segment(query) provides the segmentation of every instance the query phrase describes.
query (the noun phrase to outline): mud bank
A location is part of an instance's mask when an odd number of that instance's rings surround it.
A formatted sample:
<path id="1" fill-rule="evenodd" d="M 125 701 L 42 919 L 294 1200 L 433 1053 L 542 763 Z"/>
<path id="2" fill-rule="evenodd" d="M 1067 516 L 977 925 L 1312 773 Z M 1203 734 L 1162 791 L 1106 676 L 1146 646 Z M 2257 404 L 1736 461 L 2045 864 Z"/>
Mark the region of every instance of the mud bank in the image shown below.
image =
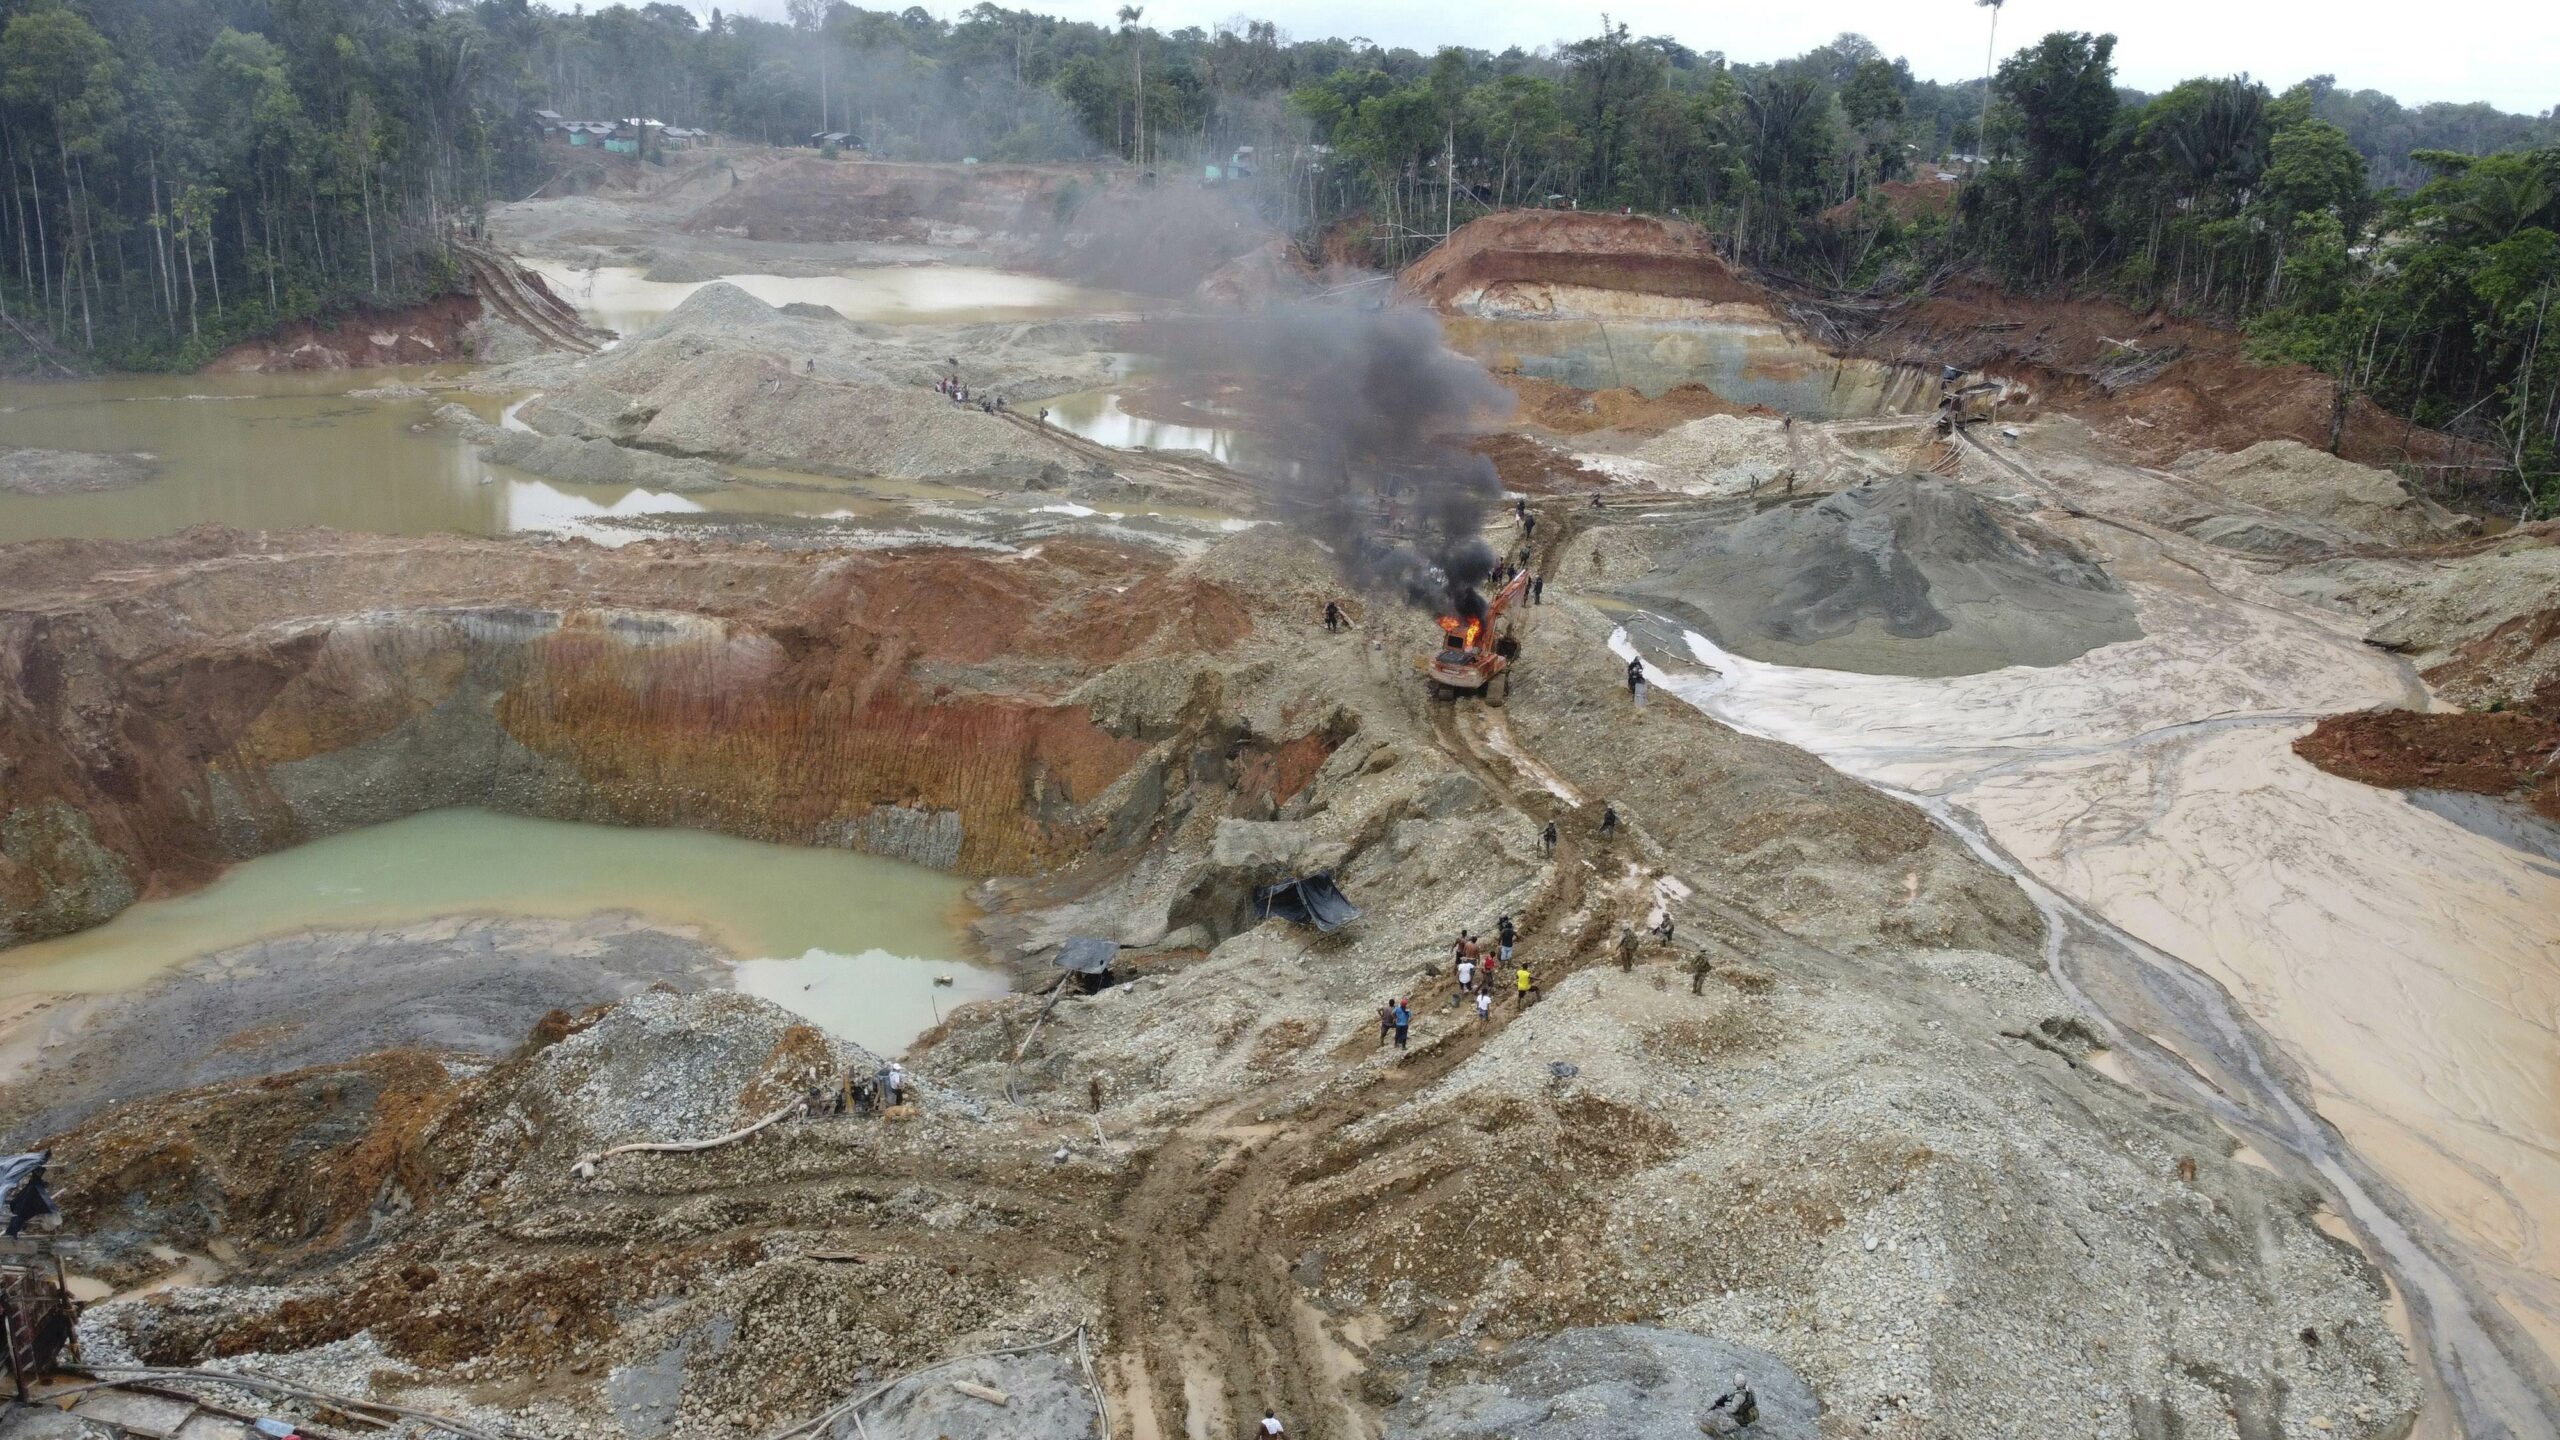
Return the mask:
<path id="1" fill-rule="evenodd" d="M 453 294 L 391 311 L 359 307 L 339 317 L 291 322 L 269 335 L 228 349 L 205 367 L 211 373 L 365 369 L 398 365 L 440 364 L 475 359 L 472 336 L 484 313 L 480 299 L 470 294 Z"/>
<path id="2" fill-rule="evenodd" d="M 9 1075 L 0 1125 L 13 1137 L 48 1135 L 84 1122 L 109 1105 L 186 1089 L 314 1067 L 347 1064 L 382 1051 L 412 1047 L 497 1059 L 515 1050 L 536 1018 L 553 1009 L 583 1010 L 666 985 L 683 991 L 729 987 L 723 952 L 699 939 L 616 915 L 577 920 L 461 917 L 388 928 L 307 932 L 213 950 L 132 995 L 64 1000 L 10 1024 L 0 1058 Z"/>

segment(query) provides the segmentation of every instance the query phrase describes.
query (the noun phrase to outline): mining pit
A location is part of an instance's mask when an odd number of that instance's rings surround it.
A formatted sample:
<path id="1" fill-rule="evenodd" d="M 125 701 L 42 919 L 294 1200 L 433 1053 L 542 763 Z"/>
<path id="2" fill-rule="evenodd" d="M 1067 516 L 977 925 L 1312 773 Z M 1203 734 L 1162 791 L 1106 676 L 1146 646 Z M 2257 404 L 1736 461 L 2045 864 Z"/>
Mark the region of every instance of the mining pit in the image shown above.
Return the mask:
<path id="1" fill-rule="evenodd" d="M 1673 220 L 1536 212 L 1477 220 L 1406 274 L 1329 304 L 1293 246 L 1238 209 L 1088 170 L 880 165 L 742 149 L 684 153 L 646 181 L 499 209 L 473 303 L 410 319 L 458 355 L 386 369 L 285 369 L 374 345 L 315 329 L 224 375 L 6 385 L 0 444 L 45 476 L 0 498 L 0 1113 L 15 1149 L 50 1148 L 84 1367 L 208 1368 L 170 1384 L 334 1438 L 386 1402 L 489 1436 L 1153 1437 L 1235 1435 L 1267 1409 L 1322 1437 L 1692 1436 L 1732 1372 L 1752 1376 L 1769 1436 L 2304 1440 L 2559 1436 L 2560 832 L 2552 805 L 2560 529 L 2493 526 L 2420 498 L 2391 469 L 2459 446 L 2359 412 L 2337 457 L 2305 380 L 2179 323 L 1950 287 L 1858 329 L 1799 313 Z M 1499 692 L 1437 700 L 1419 668 L 1471 614 L 1518 643 Z M 1507 917 L 1520 947 L 1485 1012 L 1454 989 L 1452 941 Z M 1264 916 L 1274 885 L 1324 875 L 1362 912 L 1333 931 Z M 1468 584 L 1523 556 L 1545 584 L 1495 616 Z M 909 1089 L 885 1114 L 830 1112 L 893 1056 Z M 1961 367 L 1986 408 L 1936 428 L 1940 361 Z M 1108 984 L 1059 969 L 1070 940 L 1107 941 Z M 2099 333 L 2160 347 L 2134 368 Z"/>

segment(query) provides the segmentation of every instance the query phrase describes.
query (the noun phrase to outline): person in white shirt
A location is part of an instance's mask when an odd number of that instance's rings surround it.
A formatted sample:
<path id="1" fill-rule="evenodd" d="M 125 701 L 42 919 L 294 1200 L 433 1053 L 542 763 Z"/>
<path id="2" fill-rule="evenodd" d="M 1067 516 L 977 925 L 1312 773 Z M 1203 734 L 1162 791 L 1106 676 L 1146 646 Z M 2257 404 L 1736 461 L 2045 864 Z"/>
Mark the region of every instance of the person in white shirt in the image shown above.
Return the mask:
<path id="1" fill-rule="evenodd" d="M 1489 1019 L 1492 1004 L 1490 988 L 1477 992 L 1475 999 L 1476 1010 L 1480 1020 Z"/>
<path id="2" fill-rule="evenodd" d="M 1276 1416 L 1276 1412 L 1267 1411 L 1260 1424 L 1260 1432 L 1267 1437 L 1280 1437 L 1285 1440 L 1286 1431 Z"/>

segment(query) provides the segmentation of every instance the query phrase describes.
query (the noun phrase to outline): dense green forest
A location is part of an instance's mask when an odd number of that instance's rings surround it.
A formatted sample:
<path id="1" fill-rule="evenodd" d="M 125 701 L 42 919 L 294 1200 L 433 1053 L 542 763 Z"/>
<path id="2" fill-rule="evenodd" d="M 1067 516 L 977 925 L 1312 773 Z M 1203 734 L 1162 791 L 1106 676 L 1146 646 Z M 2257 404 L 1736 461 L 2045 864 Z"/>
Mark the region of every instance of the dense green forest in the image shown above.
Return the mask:
<path id="1" fill-rule="evenodd" d="M 848 128 L 886 158 L 1133 161 L 1175 184 L 1255 147 L 1254 194 L 1275 224 L 1304 231 L 1354 218 L 1393 262 L 1485 209 L 1543 202 L 1679 213 L 1707 227 L 1738 261 L 1830 289 L 1890 295 L 1971 270 L 2023 289 L 2099 293 L 2248 327 L 2268 352 L 2320 364 L 2352 391 L 2484 439 L 2551 491 L 2560 440 L 2560 360 L 2542 354 L 2560 269 L 2560 114 L 2522 118 L 2479 105 L 2410 107 L 2321 78 L 2278 94 L 2245 76 L 2199 78 L 2150 97 L 2116 85 L 2110 36 L 2050 34 L 2009 55 L 1990 84 L 1925 80 L 1854 34 L 1779 64 L 1750 65 L 1621 26 L 1534 52 L 1386 50 L 1355 40 L 1289 40 L 1268 23 L 1158 32 L 1134 6 L 1108 27 L 979 4 L 956 19 L 792 0 L 778 22 L 656 4 L 564 11 L 500 0 L 0 0 L 0 157 L 12 179 L 0 212 L 0 306 L 15 340 L 81 363 L 153 367 L 199 363 L 227 341 L 352 302 L 401 303 L 449 286 L 448 232 L 552 173 L 530 120 L 537 107 L 600 120 L 640 114 L 762 143 Z"/>

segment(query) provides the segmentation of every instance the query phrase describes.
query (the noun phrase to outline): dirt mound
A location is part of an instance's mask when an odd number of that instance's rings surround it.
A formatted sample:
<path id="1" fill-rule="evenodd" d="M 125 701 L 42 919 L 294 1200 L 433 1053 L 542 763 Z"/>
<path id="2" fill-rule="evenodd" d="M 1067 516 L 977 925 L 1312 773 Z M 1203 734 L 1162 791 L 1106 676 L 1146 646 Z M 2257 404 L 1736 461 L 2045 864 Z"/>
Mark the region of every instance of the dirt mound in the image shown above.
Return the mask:
<path id="1" fill-rule="evenodd" d="M 1475 438 L 1466 447 L 1492 461 L 1505 491 L 1535 495 L 1580 493 L 1610 483 L 1610 476 L 1586 466 L 1570 454 L 1514 432 Z"/>
<path id="2" fill-rule="evenodd" d="M 2102 570 L 2063 538 L 1998 513 L 1963 487 L 1931 477 L 1912 476 L 1854 487 L 1817 501 L 1778 508 L 1722 527 L 1666 552 L 1631 589 L 1681 603 L 1704 620 L 1712 639 L 1738 653 L 1771 662 L 1883 673 L 1951 676 L 2016 665 L 2057 665 L 2097 646 L 2137 637 L 2133 603 Z"/>
<path id="3" fill-rule="evenodd" d="M 1871 192 L 1881 203 L 1883 210 L 1897 220 L 1906 223 L 1926 217 L 1953 213 L 1960 186 L 1957 181 L 1936 179 L 1933 175 L 1928 178 L 1885 182 Z M 1819 217 L 1822 223 L 1835 227 L 1846 227 L 1858 221 L 1864 212 L 1863 200 L 1844 202 L 1825 211 Z"/>
<path id="4" fill-rule="evenodd" d="M 809 153 L 764 166 L 692 213 L 680 228 L 691 234 L 739 235 L 756 241 L 969 244 L 987 237 L 1037 230 L 1063 194 L 1092 178 L 1063 167 L 913 164 L 828 159 Z"/>
<path id="5" fill-rule="evenodd" d="M 2310 518 L 2342 531 L 2353 540 L 2382 545 L 2435 545 L 2468 534 L 2476 525 L 2416 495 L 2394 474 L 2338 458 L 2286 438 L 2261 442 L 2235 454 L 2195 453 L 2182 458 L 2175 468 L 2242 501 L 2289 519 Z"/>
<path id="6" fill-rule="evenodd" d="M 1949 363 L 2019 381 L 2045 406 L 2080 417 L 2148 462 L 2164 465 L 2198 448 L 2236 452 L 2266 439 L 2290 439 L 2326 451 L 2335 411 L 2335 386 L 2307 365 L 2262 366 L 2246 358 L 2244 336 L 2102 300 L 2018 296 L 1973 279 L 1953 281 L 1915 304 L 1894 311 L 1848 351 L 1863 358 L 1930 368 Z M 2360 396 L 2349 406 L 2339 454 L 2366 465 L 2412 464 L 2427 467 L 2429 487 L 2439 492 L 2473 470 L 2485 474 L 2497 460 L 2462 442 L 2410 425 Z"/>
<path id="7" fill-rule="evenodd" d="M 1641 446 L 1631 455 L 1637 477 L 1663 488 L 1701 494 L 1741 494 L 1782 474 L 1795 462 L 1788 426 L 1763 413 L 1716 413 L 1676 426 Z"/>
<path id="8" fill-rule="evenodd" d="M 1768 294 L 1733 270 L 1716 252 L 1709 233 L 1694 225 L 1651 217 L 1548 210 L 1516 210 L 1490 215 L 1469 223 L 1399 276 L 1399 290 L 1444 310 L 1486 315 L 1649 314 L 1661 319 L 1702 313 L 1718 305 L 1767 306 Z"/>
<path id="9" fill-rule="evenodd" d="M 339 317 L 291 322 L 260 338 L 243 342 L 222 353 L 204 368 L 210 373 L 360 369 L 395 365 L 452 363 L 473 358 L 465 335 L 484 314 L 480 299 L 468 294 L 450 294 L 405 309 L 381 310 L 359 307 Z"/>
<path id="10" fill-rule="evenodd" d="M 2443 697 L 2476 710 L 2531 695 L 2560 673 L 2560 524 L 2546 523 L 2447 548 L 2433 557 L 2391 556 L 2337 559 L 2289 572 L 2279 580 L 2284 587 L 2370 618 L 2367 643 L 2407 655 Z"/>
<path id="11" fill-rule="evenodd" d="M 2554 679 L 2523 704 L 2493 712 L 2429 713 L 2401 710 L 2377 710 L 2324 718 L 2311 734 L 2295 742 L 2295 752 L 2330 773 L 2388 788 L 2444 790 L 2516 799 L 2550 820 L 2560 821 L 2560 679 Z"/>

